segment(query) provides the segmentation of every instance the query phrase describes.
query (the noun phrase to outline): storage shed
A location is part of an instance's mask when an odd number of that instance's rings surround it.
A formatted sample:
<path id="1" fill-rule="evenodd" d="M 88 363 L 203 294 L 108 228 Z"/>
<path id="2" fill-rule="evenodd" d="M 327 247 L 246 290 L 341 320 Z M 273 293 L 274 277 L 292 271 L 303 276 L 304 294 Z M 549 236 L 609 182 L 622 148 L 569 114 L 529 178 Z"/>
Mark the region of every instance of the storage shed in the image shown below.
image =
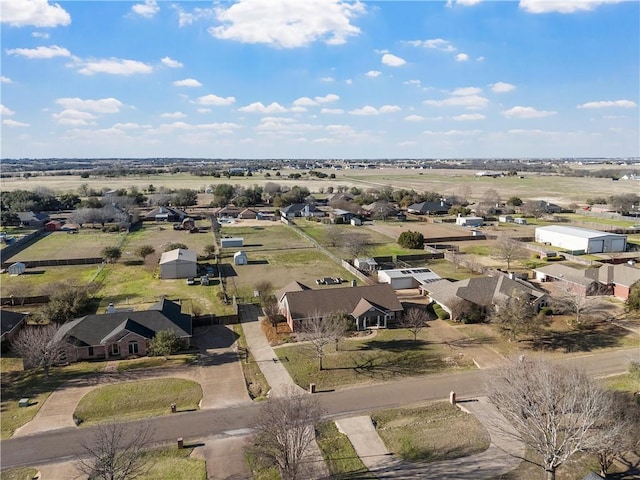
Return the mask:
<path id="1" fill-rule="evenodd" d="M 26 269 L 26 264 L 21 262 L 16 262 L 8 267 L 8 271 L 10 275 L 20 275 L 24 273 Z"/>
<path id="2" fill-rule="evenodd" d="M 221 238 L 221 248 L 225 248 L 242 247 L 244 246 L 244 241 L 243 237 L 228 237 L 224 238 Z"/>
<path id="3" fill-rule="evenodd" d="M 162 254 L 160 261 L 160 279 L 174 279 L 196 277 L 197 273 L 197 255 L 195 251 L 183 249 L 175 249 Z"/>
<path id="4" fill-rule="evenodd" d="M 627 243 L 627 239 L 626 235 L 607 233 L 601 231 L 569 226 L 550 225 L 552 226 L 538 227 L 535 230 L 535 241 L 541 243 L 564 249 L 573 252 L 583 252 L 587 254 L 599 253 L 620 252 L 626 251 Z"/>
<path id="5" fill-rule="evenodd" d="M 243 251 L 239 251 L 234 254 L 234 265 L 247 265 L 248 261 L 247 253 Z"/>
<path id="6" fill-rule="evenodd" d="M 442 279 L 440 277 L 428 268 L 412 268 L 408 269 L 378 270 L 378 281 L 381 283 L 386 283 L 396 290 L 417 288 L 428 283 L 437 281 Z"/>
<path id="7" fill-rule="evenodd" d="M 463 226 L 478 227 L 483 225 L 483 218 L 481 217 L 474 216 L 466 217 L 458 216 L 456 219 L 456 224 L 460 226 Z"/>

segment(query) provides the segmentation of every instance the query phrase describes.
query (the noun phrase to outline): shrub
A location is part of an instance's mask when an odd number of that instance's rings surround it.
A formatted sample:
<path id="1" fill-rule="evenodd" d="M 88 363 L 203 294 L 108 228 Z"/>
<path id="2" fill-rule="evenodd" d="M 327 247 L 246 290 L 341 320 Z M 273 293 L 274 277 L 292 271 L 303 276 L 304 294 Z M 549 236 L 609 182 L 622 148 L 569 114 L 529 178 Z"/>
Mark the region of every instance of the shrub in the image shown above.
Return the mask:
<path id="1" fill-rule="evenodd" d="M 148 356 L 165 356 L 177 353 L 182 349 L 184 345 L 182 340 L 178 337 L 176 332 L 172 330 L 164 330 L 157 332 L 156 336 L 149 341 L 148 348 Z"/>
<path id="2" fill-rule="evenodd" d="M 422 233 L 410 231 L 406 231 L 401 233 L 399 237 L 397 242 L 401 247 L 409 249 L 424 249 L 424 237 Z"/>
<path id="3" fill-rule="evenodd" d="M 450 317 L 449 313 L 442 308 L 439 304 L 435 303 L 434 303 L 432 307 L 434 312 L 439 319 L 442 320 L 446 320 L 450 318 Z"/>

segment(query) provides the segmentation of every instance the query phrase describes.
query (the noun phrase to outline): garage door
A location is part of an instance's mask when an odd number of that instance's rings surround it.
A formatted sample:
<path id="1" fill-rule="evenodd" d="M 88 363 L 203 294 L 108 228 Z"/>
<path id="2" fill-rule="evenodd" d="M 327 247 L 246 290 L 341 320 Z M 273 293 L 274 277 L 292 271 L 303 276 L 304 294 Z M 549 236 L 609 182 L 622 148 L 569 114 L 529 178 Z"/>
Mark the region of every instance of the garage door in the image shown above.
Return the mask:
<path id="1" fill-rule="evenodd" d="M 603 252 L 604 246 L 604 240 L 593 240 L 589 242 L 589 251 L 586 253 L 599 253 Z"/>
<path id="2" fill-rule="evenodd" d="M 625 249 L 626 244 L 625 239 L 620 238 L 622 239 L 613 239 L 612 244 L 612 251 L 615 252 L 620 252 L 625 251 L 626 247 Z"/>

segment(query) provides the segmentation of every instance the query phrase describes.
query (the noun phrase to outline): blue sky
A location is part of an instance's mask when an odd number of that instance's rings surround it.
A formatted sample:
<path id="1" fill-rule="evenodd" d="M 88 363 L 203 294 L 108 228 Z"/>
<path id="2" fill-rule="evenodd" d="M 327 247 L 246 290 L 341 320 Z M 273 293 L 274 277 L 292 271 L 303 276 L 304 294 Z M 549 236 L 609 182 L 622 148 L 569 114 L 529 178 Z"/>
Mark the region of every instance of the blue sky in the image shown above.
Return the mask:
<path id="1" fill-rule="evenodd" d="M 639 117 L 640 3 L 611 0 L 429 1 L 346 2 L 339 0 L 140 1 L 94 1 L 0 0 L 2 157 L 195 157 L 218 158 L 439 158 L 490 157 L 640 157 Z"/>

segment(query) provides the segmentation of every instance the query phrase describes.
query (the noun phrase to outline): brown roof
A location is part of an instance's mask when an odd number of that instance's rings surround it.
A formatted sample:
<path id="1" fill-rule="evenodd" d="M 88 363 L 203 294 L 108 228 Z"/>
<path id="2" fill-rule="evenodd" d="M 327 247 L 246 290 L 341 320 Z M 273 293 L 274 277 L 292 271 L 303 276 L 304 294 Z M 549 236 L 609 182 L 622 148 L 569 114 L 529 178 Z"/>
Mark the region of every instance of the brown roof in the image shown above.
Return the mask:
<path id="1" fill-rule="evenodd" d="M 360 316 L 371 308 L 375 308 L 384 311 L 398 312 L 404 310 L 393 289 L 389 284 L 378 284 L 378 285 L 332 288 L 313 290 L 292 291 L 285 294 L 286 300 L 292 319 L 305 319 L 317 315 L 326 315 L 337 312 L 345 312 L 356 316 Z"/>
<path id="2" fill-rule="evenodd" d="M 307 290 L 311 288 L 297 281 L 293 281 L 284 287 L 276 292 L 276 298 L 281 302 L 283 297 L 286 293 Z"/>

